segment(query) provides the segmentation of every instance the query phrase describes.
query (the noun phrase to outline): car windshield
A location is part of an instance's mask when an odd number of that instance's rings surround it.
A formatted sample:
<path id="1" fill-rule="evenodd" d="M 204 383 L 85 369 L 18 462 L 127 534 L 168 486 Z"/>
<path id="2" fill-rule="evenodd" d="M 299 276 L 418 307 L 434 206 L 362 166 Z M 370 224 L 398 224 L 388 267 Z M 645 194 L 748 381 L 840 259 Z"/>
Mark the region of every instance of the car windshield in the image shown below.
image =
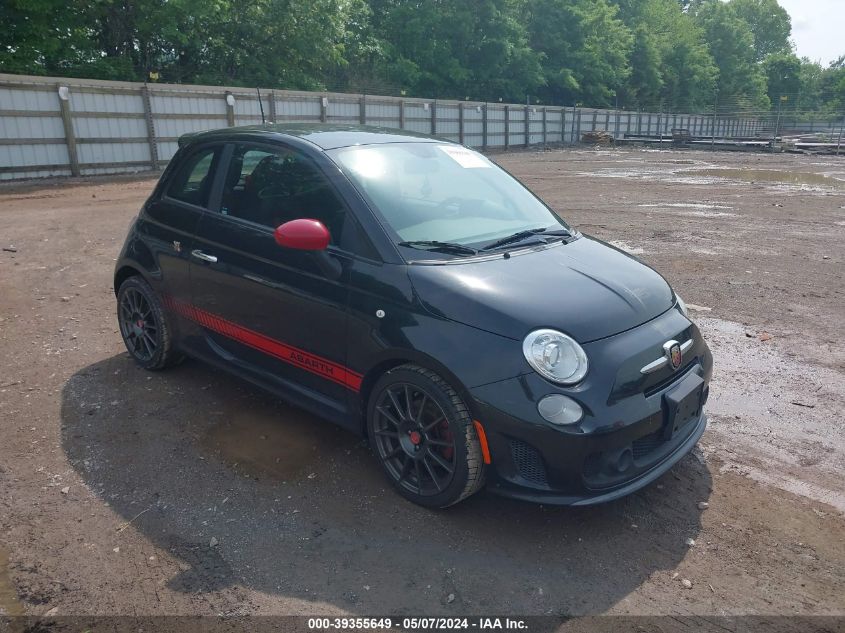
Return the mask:
<path id="1" fill-rule="evenodd" d="M 481 154 L 457 145 L 417 142 L 347 147 L 329 153 L 354 183 L 371 202 L 402 243 L 434 243 L 482 247 L 522 231 L 548 231 L 568 229 L 567 225 L 519 182 Z"/>

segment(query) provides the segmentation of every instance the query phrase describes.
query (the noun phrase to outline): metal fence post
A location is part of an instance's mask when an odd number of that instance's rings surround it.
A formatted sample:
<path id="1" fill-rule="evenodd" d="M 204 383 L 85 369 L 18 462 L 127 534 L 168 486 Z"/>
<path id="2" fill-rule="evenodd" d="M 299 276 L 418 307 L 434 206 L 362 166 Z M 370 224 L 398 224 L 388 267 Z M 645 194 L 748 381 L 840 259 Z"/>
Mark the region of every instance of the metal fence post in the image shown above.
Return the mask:
<path id="1" fill-rule="evenodd" d="M 615 115 L 615 119 L 614 142 L 614 146 L 616 143 L 619 135 L 620 127 L 620 113 L 617 108 Z"/>
<path id="2" fill-rule="evenodd" d="M 433 136 L 437 134 L 437 116 L 436 99 L 430 104 L 431 120 L 431 133 Z"/>
<path id="3" fill-rule="evenodd" d="M 465 145 L 464 117 L 464 103 L 459 101 L 458 106 L 458 116 L 459 138 L 459 142 L 461 145 Z"/>
<path id="4" fill-rule="evenodd" d="M 488 146 L 488 104 L 485 102 L 482 107 L 482 150 L 487 152 Z"/>
<path id="5" fill-rule="evenodd" d="M 76 142 L 69 102 L 70 96 L 69 88 L 60 84 L 56 86 L 60 107 L 66 145 L 69 158 L 70 169 L 72 176 L 80 176 L 80 169 Z"/>
<path id="6" fill-rule="evenodd" d="M 231 92 L 227 91 L 224 96 L 226 104 L 226 109 L 227 123 L 229 127 L 233 127 L 235 125 L 234 104 L 234 96 Z"/>
<path id="7" fill-rule="evenodd" d="M 268 93 L 269 101 L 268 107 L 269 121 L 271 123 L 275 123 L 277 118 L 276 103 L 275 94 L 272 90 Z"/>
<path id="8" fill-rule="evenodd" d="M 401 100 L 399 103 L 399 128 L 403 130 L 405 129 L 405 101 Z"/>
<path id="9" fill-rule="evenodd" d="M 542 140 L 543 148 L 545 151 L 547 140 L 547 110 L 545 106 L 542 109 Z"/>
<path id="10" fill-rule="evenodd" d="M 572 137 L 572 144 L 581 143 L 581 116 L 583 115 L 583 111 L 578 107 L 578 118 L 573 120 L 572 125 L 575 130 L 575 136 Z M 572 106 L 573 111 L 576 106 Z M 577 128 L 576 125 L 576 121 L 577 119 Z"/>
<path id="11" fill-rule="evenodd" d="M 359 99 L 359 123 L 362 125 L 366 125 L 366 95 L 361 95 Z"/>
<path id="12" fill-rule="evenodd" d="M 144 85 L 141 90 L 141 94 L 147 134 L 150 156 L 150 161 L 152 170 L 158 170 L 158 155 L 157 142 L 155 134 L 155 129 L 152 111 L 150 95 L 148 87 Z"/>
<path id="13" fill-rule="evenodd" d="M 714 100 L 713 115 L 711 127 L 711 149 L 715 148 L 716 122 L 717 113 L 718 109 L 718 90 L 714 96 Z"/>
<path id="14" fill-rule="evenodd" d="M 324 124 L 327 120 L 328 96 L 323 96 L 318 98 L 321 100 L 319 101 L 320 105 L 320 121 Z"/>
<path id="15" fill-rule="evenodd" d="M 505 104 L 504 109 L 504 147 L 507 151 L 509 147 L 510 126 L 509 113 L 509 106 Z"/>
<path id="16" fill-rule="evenodd" d="M 530 137 L 530 117 L 531 111 L 530 107 L 526 104 L 524 111 L 524 127 L 525 131 L 524 136 L 524 146 L 526 149 L 529 145 Z"/>

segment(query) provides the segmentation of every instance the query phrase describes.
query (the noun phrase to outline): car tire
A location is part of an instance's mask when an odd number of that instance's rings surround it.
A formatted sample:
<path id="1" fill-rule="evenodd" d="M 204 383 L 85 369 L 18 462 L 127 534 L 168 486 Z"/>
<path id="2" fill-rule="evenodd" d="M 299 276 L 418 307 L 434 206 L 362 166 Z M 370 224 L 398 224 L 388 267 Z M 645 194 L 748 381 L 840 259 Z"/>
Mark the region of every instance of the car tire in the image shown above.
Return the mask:
<path id="1" fill-rule="evenodd" d="M 367 406 L 367 427 L 369 440 L 376 456 L 389 480 L 404 497 L 419 505 L 436 508 L 444 508 L 463 500 L 481 489 L 485 480 L 485 467 L 480 442 L 467 406 L 457 391 L 435 372 L 420 366 L 409 364 L 390 369 L 374 385 Z"/>
<path id="2" fill-rule="evenodd" d="M 159 370 L 176 364 L 182 360 L 183 356 L 173 348 L 173 326 L 160 300 L 147 282 L 141 276 L 132 276 L 125 280 L 119 288 L 117 297 L 118 311 L 118 320 L 121 336 L 131 357 L 141 366 L 149 370 Z"/>

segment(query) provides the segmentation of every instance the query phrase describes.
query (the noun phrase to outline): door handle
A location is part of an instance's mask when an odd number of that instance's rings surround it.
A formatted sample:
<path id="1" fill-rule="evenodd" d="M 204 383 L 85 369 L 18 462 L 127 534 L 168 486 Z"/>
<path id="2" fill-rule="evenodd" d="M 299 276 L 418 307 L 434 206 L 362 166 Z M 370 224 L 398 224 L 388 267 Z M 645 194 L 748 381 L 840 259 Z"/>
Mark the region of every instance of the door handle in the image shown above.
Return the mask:
<path id="1" fill-rule="evenodd" d="M 216 263 L 219 259 L 215 256 L 207 254 L 199 250 L 192 250 L 191 253 L 192 256 L 198 259 L 212 263 Z"/>

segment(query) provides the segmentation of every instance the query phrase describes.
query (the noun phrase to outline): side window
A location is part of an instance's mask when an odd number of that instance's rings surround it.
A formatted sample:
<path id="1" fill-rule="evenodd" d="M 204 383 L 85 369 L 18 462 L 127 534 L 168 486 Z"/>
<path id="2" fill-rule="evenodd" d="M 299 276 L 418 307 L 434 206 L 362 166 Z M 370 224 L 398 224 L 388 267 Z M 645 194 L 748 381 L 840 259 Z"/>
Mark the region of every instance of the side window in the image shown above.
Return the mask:
<path id="1" fill-rule="evenodd" d="M 187 158 L 177 171 L 168 189 L 167 195 L 178 200 L 199 206 L 207 206 L 213 178 L 212 168 L 217 148 L 208 148 L 194 153 Z"/>
<path id="2" fill-rule="evenodd" d="M 311 160 L 295 151 L 284 149 L 268 149 L 246 146 L 237 146 L 232 156 L 224 186 L 221 213 L 251 221 L 272 228 L 294 219 L 311 218 L 321 221 L 331 233 L 333 243 L 340 244 L 345 218 L 344 206 L 330 183 Z"/>

